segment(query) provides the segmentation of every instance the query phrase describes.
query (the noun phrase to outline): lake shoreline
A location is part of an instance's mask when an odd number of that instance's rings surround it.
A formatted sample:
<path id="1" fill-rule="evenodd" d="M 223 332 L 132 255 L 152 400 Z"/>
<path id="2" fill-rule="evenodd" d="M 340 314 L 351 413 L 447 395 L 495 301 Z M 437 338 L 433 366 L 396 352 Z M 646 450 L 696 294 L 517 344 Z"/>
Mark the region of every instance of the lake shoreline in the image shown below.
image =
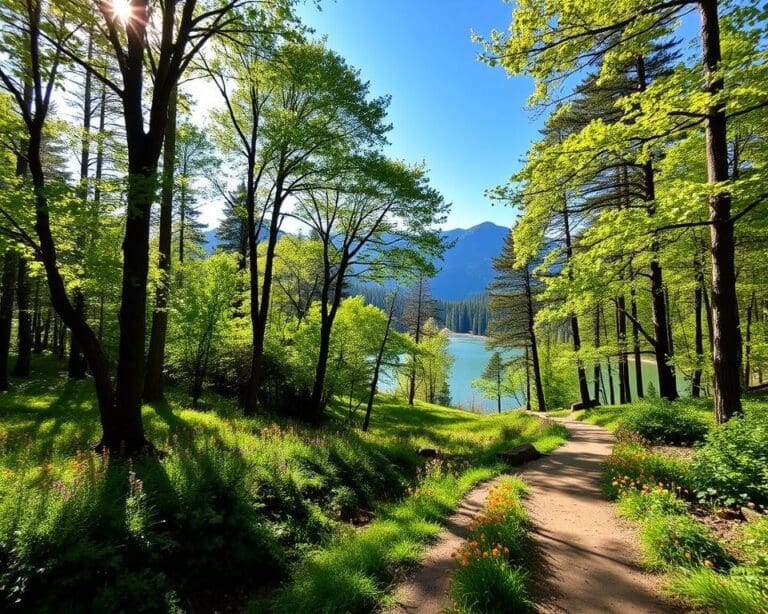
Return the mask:
<path id="1" fill-rule="evenodd" d="M 490 337 L 482 335 L 478 335 L 471 333 L 462 333 L 454 332 L 449 330 L 448 335 L 450 337 L 465 338 L 469 339 L 486 340 L 486 341 L 490 339 Z"/>

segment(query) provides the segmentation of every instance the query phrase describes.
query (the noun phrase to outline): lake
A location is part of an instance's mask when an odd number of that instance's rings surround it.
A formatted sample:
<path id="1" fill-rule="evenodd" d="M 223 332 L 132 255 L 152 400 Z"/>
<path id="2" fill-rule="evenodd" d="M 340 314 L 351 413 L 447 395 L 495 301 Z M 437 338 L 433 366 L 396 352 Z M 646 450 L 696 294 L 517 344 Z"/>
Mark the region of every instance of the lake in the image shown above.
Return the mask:
<path id="1" fill-rule="evenodd" d="M 449 380 L 452 405 L 466 409 L 482 410 L 485 414 L 496 411 L 496 401 L 485 399 L 479 391 L 472 388 L 471 382 L 481 376 L 493 352 L 486 349 L 486 337 L 450 334 L 449 339 L 449 351 L 455 359 Z M 650 361 L 643 361 L 642 368 L 645 389 L 651 382 L 658 392 L 658 380 L 654 363 Z M 396 387 L 396 383 L 391 376 L 383 375 L 380 391 L 393 392 Z M 517 408 L 517 404 L 514 398 L 502 398 L 502 410 Z M 636 397 L 634 374 L 634 362 L 630 358 L 630 378 L 632 397 Z M 685 380 L 678 375 L 678 390 L 681 395 L 687 395 L 688 389 Z M 612 361 L 616 401 L 618 401 L 617 362 Z M 592 369 L 591 363 L 587 368 L 587 373 L 590 380 L 590 393 L 592 389 L 591 381 Z M 607 366 L 603 365 L 603 378 L 607 386 Z M 519 355 L 522 351 L 510 352 L 506 356 Z M 520 399 L 524 398 L 521 390 Z"/>

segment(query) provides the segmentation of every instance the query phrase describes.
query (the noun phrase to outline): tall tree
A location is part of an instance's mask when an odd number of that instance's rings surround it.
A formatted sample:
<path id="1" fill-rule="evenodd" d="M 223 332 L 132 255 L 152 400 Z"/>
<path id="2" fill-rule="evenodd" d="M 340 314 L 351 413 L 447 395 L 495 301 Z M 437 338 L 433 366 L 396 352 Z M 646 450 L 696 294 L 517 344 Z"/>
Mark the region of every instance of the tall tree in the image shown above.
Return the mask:
<path id="1" fill-rule="evenodd" d="M 715 414 L 719 423 L 740 411 L 741 342 L 736 289 L 734 246 L 734 223 L 768 199 L 768 194 L 747 190 L 748 198 L 738 213 L 732 214 L 733 177 L 729 174 L 727 120 L 765 107 L 766 94 L 764 84 L 756 82 L 749 92 L 739 91 L 737 83 L 731 83 L 734 96 L 730 96 L 725 72 L 731 67 L 736 74 L 748 67 L 754 72 L 762 70 L 757 47 L 741 46 L 739 61 L 722 66 L 720 8 L 723 4 L 713 0 L 695 0 L 640 2 L 628 0 L 619 3 L 602 0 L 566 6 L 535 0 L 525 0 L 517 4 L 509 34 L 493 33 L 486 46 L 491 62 L 501 62 L 511 74 L 530 74 L 536 81 L 535 100 L 551 100 L 553 90 L 567 75 L 593 64 L 599 65 L 602 78 L 611 76 L 623 58 L 644 56 L 654 43 L 667 35 L 679 24 L 678 17 L 691 8 L 698 9 L 701 21 L 701 50 L 703 70 L 697 70 L 705 83 L 705 97 L 694 89 L 680 91 L 682 85 L 698 82 L 692 67 L 678 67 L 676 76 L 659 80 L 628 100 L 624 107 L 626 116 L 617 133 L 603 131 L 615 145 L 616 136 L 642 145 L 637 161 L 648 160 L 652 148 L 676 134 L 703 128 L 709 187 L 708 192 L 709 220 L 669 224 L 674 227 L 709 226 L 712 267 L 712 301 L 714 330 Z M 731 5 L 729 15 L 740 28 L 757 29 L 765 26 L 766 12 Z M 646 190 L 647 198 L 654 192 Z"/>
<path id="2" fill-rule="evenodd" d="M 380 279 L 409 272 L 429 272 L 433 270 L 432 262 L 443 254 L 444 244 L 435 226 L 443 221 L 447 207 L 440 195 L 430 186 L 424 169 L 389 160 L 376 152 L 354 160 L 357 168 L 346 176 L 339 179 L 340 185 L 332 190 L 311 191 L 299 199 L 294 215 L 310 228 L 323 244 L 324 273 L 320 297 L 321 324 L 319 353 L 310 403 L 310 417 L 317 418 L 325 405 L 324 385 L 332 328 L 347 282 L 357 278 Z"/>
<path id="3" fill-rule="evenodd" d="M 410 371 L 408 375 L 409 386 L 408 391 L 408 404 L 413 406 L 416 393 L 416 384 L 418 365 L 418 346 L 421 341 L 423 328 L 426 321 L 435 316 L 435 301 L 432 297 L 428 283 L 424 276 L 420 275 L 417 281 L 413 286 L 406 297 L 403 315 L 403 324 L 405 328 L 413 337 L 415 344 L 414 350 L 410 358 Z"/>
<path id="4" fill-rule="evenodd" d="M 17 103 L 17 111 L 25 126 L 28 145 L 26 151 L 34 197 L 36 252 L 44 267 L 53 306 L 80 343 L 94 377 L 103 433 L 98 447 L 127 455 L 149 447 L 142 428 L 141 401 L 144 377 L 147 279 L 149 266 L 150 209 L 154 199 L 156 176 L 166 125 L 171 94 L 185 70 L 211 37 L 233 26 L 237 18 L 237 0 L 215 4 L 190 0 L 155 5 L 148 0 L 136 0 L 118 11 L 113 3 L 99 2 L 95 8 L 66 0 L 56 2 L 4 0 L 0 6 L 3 21 L 17 28 L 17 53 L 4 57 L 0 70 L 0 81 Z M 128 168 L 126 215 L 123 245 L 122 290 L 119 313 L 119 343 L 116 379 L 112 384 L 109 360 L 94 330 L 74 307 L 67 294 L 51 224 L 52 214 L 47 174 L 41 154 L 44 128 L 49 120 L 53 91 L 62 77 L 61 70 L 68 61 L 81 66 L 120 98 L 124 120 Z M 109 71 L 110 63 L 99 61 L 88 62 L 78 33 L 84 25 L 95 34 L 94 44 L 101 49 L 109 49 L 117 64 L 117 75 Z M 32 104 L 25 104 L 25 82 L 31 82 Z M 19 58 L 30 58 L 29 71 L 24 71 Z"/>
<path id="5" fill-rule="evenodd" d="M 252 414 L 258 405 L 265 337 L 272 294 L 275 251 L 285 210 L 284 205 L 292 197 L 297 197 L 324 178 L 343 171 L 346 155 L 381 143 L 388 128 L 383 122 L 388 99 L 368 99 L 368 87 L 344 61 L 321 43 L 303 41 L 297 33 L 295 41 L 275 45 L 268 63 L 259 50 L 247 49 L 221 57 L 207 67 L 224 100 L 225 109 L 215 114 L 220 143 L 245 166 L 245 206 L 251 302 L 252 346 L 251 372 L 244 399 L 245 411 Z M 263 230 L 266 247 L 260 264 L 257 246 Z M 236 84 L 230 92 L 230 80 Z"/>
<path id="6" fill-rule="evenodd" d="M 539 310 L 542 285 L 532 274 L 533 263 L 518 256 L 515 249 L 514 236 L 511 232 L 505 242 L 501 253 L 493 262 L 496 276 L 490 287 L 491 296 L 490 301 L 491 317 L 489 327 L 492 348 L 525 349 L 526 375 L 530 364 L 532 373 L 538 411 L 546 411 L 546 405 L 539 352 L 539 346 L 536 328 L 536 317 Z"/>

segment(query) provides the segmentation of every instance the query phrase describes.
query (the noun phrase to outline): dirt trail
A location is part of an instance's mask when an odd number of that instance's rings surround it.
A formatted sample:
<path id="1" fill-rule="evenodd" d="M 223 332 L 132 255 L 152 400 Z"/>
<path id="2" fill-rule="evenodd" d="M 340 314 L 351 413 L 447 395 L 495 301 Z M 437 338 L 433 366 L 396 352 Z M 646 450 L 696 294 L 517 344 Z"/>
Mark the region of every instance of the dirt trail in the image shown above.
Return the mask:
<path id="1" fill-rule="evenodd" d="M 612 434 L 600 427 L 573 421 L 564 421 L 572 432 L 569 441 L 551 454 L 524 466 L 519 472 L 531 489 L 526 504 L 535 528 L 532 534 L 539 556 L 532 570 L 537 611 L 549 614 L 574 613 L 609 613 L 624 614 L 681 612 L 661 597 L 658 579 L 640 569 L 635 528 L 616 517 L 613 506 L 602 498 L 601 483 L 603 463 L 609 454 L 614 440 Z M 427 555 L 417 573 L 396 592 L 397 607 L 391 611 L 398 613 L 439 614 L 450 606 L 449 581 L 454 562 L 450 555 L 461 546 L 473 516 L 481 511 L 493 482 L 488 482 L 471 492 Z"/>

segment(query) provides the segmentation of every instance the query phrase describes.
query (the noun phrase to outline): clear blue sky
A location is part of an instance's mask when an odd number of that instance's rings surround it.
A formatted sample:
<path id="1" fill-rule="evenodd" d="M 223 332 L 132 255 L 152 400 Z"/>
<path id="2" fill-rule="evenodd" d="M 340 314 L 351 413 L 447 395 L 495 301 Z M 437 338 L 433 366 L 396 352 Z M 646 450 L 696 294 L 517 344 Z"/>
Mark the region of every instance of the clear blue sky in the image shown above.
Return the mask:
<path id="1" fill-rule="evenodd" d="M 487 220 L 509 227 L 516 213 L 509 207 L 491 206 L 483 191 L 504 182 L 518 168 L 530 142 L 536 137 L 539 120 L 524 106 L 531 89 L 531 82 L 525 78 L 509 79 L 501 68 L 491 68 L 475 60 L 480 47 L 470 41 L 471 30 L 486 34 L 493 28 L 507 28 L 513 6 L 497 0 L 324 0 L 321 12 L 309 3 L 301 8 L 302 19 L 320 35 L 327 35 L 329 46 L 338 52 L 369 81 L 374 95 L 391 94 L 390 119 L 393 125 L 389 155 L 413 162 L 426 161 L 433 184 L 453 206 L 446 228 L 468 227 Z"/>

